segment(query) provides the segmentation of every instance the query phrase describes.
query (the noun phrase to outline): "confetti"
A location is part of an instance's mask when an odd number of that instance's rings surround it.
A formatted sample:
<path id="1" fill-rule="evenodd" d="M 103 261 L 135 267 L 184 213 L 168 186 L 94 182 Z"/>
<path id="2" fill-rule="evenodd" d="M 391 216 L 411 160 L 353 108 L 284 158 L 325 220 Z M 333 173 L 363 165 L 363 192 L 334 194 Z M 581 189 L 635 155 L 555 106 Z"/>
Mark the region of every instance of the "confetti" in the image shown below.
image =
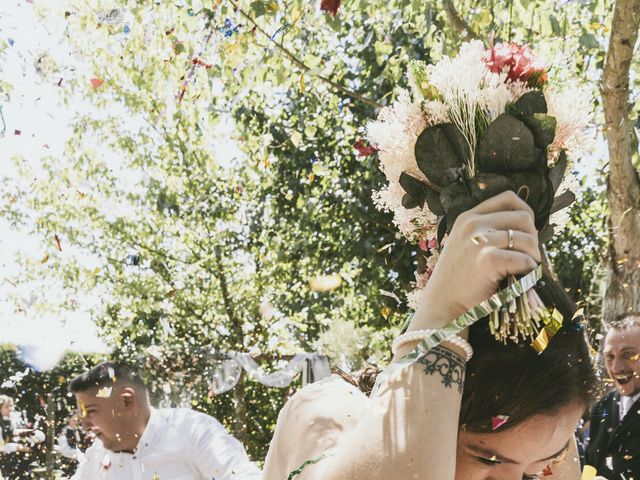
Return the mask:
<path id="1" fill-rule="evenodd" d="M 62 252 L 62 248 L 61 241 L 57 234 L 54 235 L 54 240 L 56 248 L 59 252 Z"/>
<path id="2" fill-rule="evenodd" d="M 492 430 L 495 430 L 499 428 L 507 422 L 509 418 L 509 416 L 503 415 L 497 415 L 492 417 Z"/>
<path id="3" fill-rule="evenodd" d="M 14 41 L 12 38 L 8 38 L 7 40 L 10 46 L 13 46 L 15 42 Z"/>
<path id="4" fill-rule="evenodd" d="M 383 295 L 394 299 L 398 304 L 402 303 L 399 297 L 393 292 L 388 291 L 381 289 L 379 291 L 381 295 Z"/>
<path id="5" fill-rule="evenodd" d="M 121 10 L 117 9 L 107 10 L 102 12 L 98 14 L 98 24 L 101 25 L 103 24 L 108 25 L 116 25 L 124 23 L 124 14 Z"/>
<path id="6" fill-rule="evenodd" d="M 334 16 L 336 15 L 340 6 L 340 0 L 321 0 L 320 5 L 320 10 L 328 13 Z"/>
<path id="7" fill-rule="evenodd" d="M 553 473 L 550 466 L 546 466 L 542 473 L 543 476 L 552 476 L 553 474 Z"/>
<path id="8" fill-rule="evenodd" d="M 581 480 L 594 480 L 597 474 L 597 470 L 592 466 L 588 465 L 585 465 L 585 466 L 582 473 Z"/>
<path id="9" fill-rule="evenodd" d="M 549 340 L 555 335 L 562 326 L 563 320 L 563 316 L 557 309 L 553 309 L 553 310 L 543 321 L 545 324 L 545 328 L 549 337 Z"/>
<path id="10" fill-rule="evenodd" d="M 47 262 L 49 259 L 49 254 L 45 254 L 41 259 L 40 262 L 42 264 L 47 263 Z"/>
<path id="11" fill-rule="evenodd" d="M 21 130 L 15 129 L 14 131 L 14 135 L 17 135 L 18 136 L 22 134 Z"/>
<path id="12" fill-rule="evenodd" d="M 211 69 L 213 65 L 209 63 L 208 63 L 201 59 L 197 57 L 194 57 L 192 60 L 192 64 L 198 66 L 202 66 L 206 68 L 207 69 Z"/>
<path id="13" fill-rule="evenodd" d="M 87 411 L 85 403 L 81 400 L 79 400 L 78 403 L 79 408 L 82 419 L 87 417 Z"/>
<path id="14" fill-rule="evenodd" d="M 110 398 L 112 393 L 112 387 L 104 387 L 99 389 L 96 395 L 97 398 Z"/>
<path id="15" fill-rule="evenodd" d="M 2 106 L 0 104 L 0 120 L 2 121 L 2 125 L 3 125 L 2 129 L 0 132 L 0 136 L 4 136 L 4 135 L 6 132 L 6 122 L 5 122 L 2 110 Z"/>
<path id="16" fill-rule="evenodd" d="M 104 83 L 104 80 L 102 79 L 97 78 L 93 78 L 90 81 L 91 85 L 95 91 L 97 89 Z"/>
<path id="17" fill-rule="evenodd" d="M 531 344 L 531 345 L 538 354 L 542 353 L 547 347 L 549 342 L 549 338 L 546 329 L 542 329 L 536 338 Z"/>
<path id="18" fill-rule="evenodd" d="M 231 37 L 233 34 L 238 33 L 238 32 L 240 25 L 236 25 L 234 26 L 229 18 L 225 19 L 225 25 L 222 29 L 221 27 L 220 30 L 224 35 L 225 38 Z"/>
<path id="19" fill-rule="evenodd" d="M 306 86 L 304 78 L 304 74 L 301 74 L 299 82 L 301 92 L 304 94 L 306 90 Z"/>
<path id="20" fill-rule="evenodd" d="M 123 29 L 123 31 L 125 34 L 129 34 L 131 31 L 130 27 L 127 25 L 125 25 Z"/>
<path id="21" fill-rule="evenodd" d="M 339 288 L 342 282 L 342 278 L 339 274 L 335 273 L 335 274 L 326 275 L 322 275 L 314 278 L 309 281 L 309 286 L 312 291 L 321 292 L 331 291 Z"/>

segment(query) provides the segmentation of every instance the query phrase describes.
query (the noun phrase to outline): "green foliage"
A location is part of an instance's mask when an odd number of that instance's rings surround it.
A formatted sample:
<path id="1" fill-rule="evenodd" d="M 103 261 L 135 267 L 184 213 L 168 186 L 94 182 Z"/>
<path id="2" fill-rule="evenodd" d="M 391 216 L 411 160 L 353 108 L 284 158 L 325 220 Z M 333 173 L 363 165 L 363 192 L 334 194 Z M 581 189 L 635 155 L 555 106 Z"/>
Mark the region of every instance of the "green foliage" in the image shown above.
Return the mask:
<path id="1" fill-rule="evenodd" d="M 55 442 L 55 438 L 67 423 L 67 416 L 76 409 L 73 397 L 67 390 L 69 380 L 86 370 L 87 365 L 96 363 L 102 359 L 99 355 L 89 354 L 66 353 L 56 367 L 46 372 L 35 371 L 23 362 L 18 348 L 9 344 L 0 344 L 0 370 L 3 374 L 2 382 L 7 384 L 0 390 L 0 394 L 7 395 L 14 399 L 16 410 L 21 413 L 24 419 L 32 423 L 33 427 L 43 431 L 47 436 L 46 440 L 38 445 L 31 454 L 34 465 L 46 465 L 46 458 Z M 62 459 L 57 453 L 53 453 L 56 468 Z M 49 478 L 44 476 L 40 477 L 35 472 L 33 478 Z"/>
<path id="2" fill-rule="evenodd" d="M 607 256 L 606 223 L 607 215 L 605 191 L 601 184 L 593 188 L 584 189 L 583 193 L 568 211 L 569 220 L 566 227 L 547 244 L 549 253 L 560 281 L 574 301 L 585 309 L 585 314 L 595 329 L 600 330 L 601 308 L 601 300 L 604 293 L 604 281 Z"/>
<path id="3" fill-rule="evenodd" d="M 17 159 L 22 178 L 5 183 L 0 212 L 14 224 L 31 226 L 48 247 L 48 262 L 25 260 L 24 274 L 13 282 L 50 281 L 63 284 L 66 297 L 48 309 L 75 309 L 82 294 L 98 295 L 101 300 L 92 315 L 118 358 L 147 365 L 149 348 L 160 346 L 174 353 L 148 377 L 155 391 L 180 375 L 193 377 L 185 386 L 195 407 L 216 415 L 242 438 L 253 458 L 262 459 L 286 392 L 245 382 L 238 396 L 207 397 L 206 361 L 209 349 L 259 352 L 279 355 L 322 348 L 352 366 L 388 359 L 388 341 L 401 319 L 416 263 L 416 249 L 399 238 L 389 216 L 374 209 L 370 193 L 384 182 L 374 156 L 358 157 L 352 146 L 364 136 L 364 125 L 377 114 L 374 104 L 390 104 L 398 87 L 407 87 L 403 73 L 411 60 L 433 61 L 456 50 L 463 38 L 449 26 L 439 1 L 404 0 L 344 2 L 336 18 L 321 14 L 313 3 L 303 0 L 215 2 L 95 2 L 91 8 L 84 2 L 68 0 L 47 7 L 43 15 L 66 19 L 69 43 L 87 71 L 66 79 L 62 88 L 72 107 L 74 95 L 85 96 L 92 108 L 78 111 L 64 158 L 46 158 L 36 169 Z M 492 30 L 501 38 L 532 42 L 542 52 L 558 46 L 571 56 L 563 70 L 587 77 L 602 64 L 602 44 L 608 12 L 598 0 L 565 3 L 560 10 L 552 0 L 502 2 L 469 0 L 456 3 L 464 19 L 487 41 Z M 578 225 L 565 237 L 558 265 L 569 264 L 578 240 L 591 241 Z M 129 34 L 119 25 L 100 24 L 96 16 L 102 9 L 119 7 L 125 11 Z M 341 286 L 328 292 L 311 289 L 309 281 L 324 275 L 339 275 Z M 576 289 L 591 260 L 566 270 Z M 370 341 L 366 350 L 358 339 L 340 334 L 350 328 Z M 62 240 L 62 253 L 53 247 L 54 234 Z M 396 292 L 402 305 L 379 292 Z M 103 79 L 103 85 L 91 87 L 90 78 Z M 266 316 L 264 305 L 276 312 Z"/>

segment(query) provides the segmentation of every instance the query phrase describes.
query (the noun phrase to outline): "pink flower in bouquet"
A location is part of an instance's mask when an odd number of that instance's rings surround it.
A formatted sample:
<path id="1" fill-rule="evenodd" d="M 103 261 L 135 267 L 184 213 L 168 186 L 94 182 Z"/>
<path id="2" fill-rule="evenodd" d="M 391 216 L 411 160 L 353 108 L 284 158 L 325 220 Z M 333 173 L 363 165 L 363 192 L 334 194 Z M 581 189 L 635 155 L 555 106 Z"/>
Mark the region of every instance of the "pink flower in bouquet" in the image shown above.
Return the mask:
<path id="1" fill-rule="evenodd" d="M 340 0 L 321 0 L 320 5 L 320 9 L 332 15 L 336 15 L 338 10 L 340 6 Z"/>
<path id="2" fill-rule="evenodd" d="M 364 157 L 372 155 L 379 150 L 374 147 L 367 144 L 362 140 L 357 140 L 352 147 L 358 151 L 357 157 Z"/>
<path id="3" fill-rule="evenodd" d="M 437 248 L 438 246 L 437 238 L 433 238 L 420 240 L 418 243 L 419 247 L 424 251 L 428 251 L 432 249 Z"/>
<path id="4" fill-rule="evenodd" d="M 508 68 L 508 77 L 513 81 L 521 81 L 526 83 L 531 87 L 540 87 L 546 83 L 547 79 L 547 74 L 543 65 L 535 58 L 531 49 L 527 44 L 523 46 L 513 43 L 507 43 L 503 42 L 496 45 L 491 45 L 489 49 L 485 52 L 484 60 L 490 70 L 495 73 L 501 72 Z"/>

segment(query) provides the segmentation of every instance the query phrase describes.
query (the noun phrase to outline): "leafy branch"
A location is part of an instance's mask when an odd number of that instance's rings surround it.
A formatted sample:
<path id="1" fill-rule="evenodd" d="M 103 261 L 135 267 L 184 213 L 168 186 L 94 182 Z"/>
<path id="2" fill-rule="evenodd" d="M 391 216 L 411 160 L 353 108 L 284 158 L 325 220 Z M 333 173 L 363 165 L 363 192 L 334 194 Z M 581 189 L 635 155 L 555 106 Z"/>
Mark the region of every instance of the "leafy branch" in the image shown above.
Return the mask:
<path id="1" fill-rule="evenodd" d="M 383 107 L 383 105 L 356 92 L 350 90 L 338 83 L 321 74 L 313 73 L 313 70 L 303 62 L 293 53 L 283 45 L 283 43 L 271 38 L 271 36 L 246 12 L 233 0 L 229 0 L 235 9 L 253 25 L 255 29 L 265 36 L 270 39 L 277 48 L 286 57 L 295 65 L 303 71 L 329 85 L 336 90 L 354 99 L 378 109 Z"/>
<path id="2" fill-rule="evenodd" d="M 478 34 L 471 28 L 467 22 L 466 23 L 459 14 L 454 5 L 452 0 L 443 0 L 443 6 L 449 22 L 454 29 L 462 35 L 466 35 L 466 40 L 475 39 L 479 38 Z"/>

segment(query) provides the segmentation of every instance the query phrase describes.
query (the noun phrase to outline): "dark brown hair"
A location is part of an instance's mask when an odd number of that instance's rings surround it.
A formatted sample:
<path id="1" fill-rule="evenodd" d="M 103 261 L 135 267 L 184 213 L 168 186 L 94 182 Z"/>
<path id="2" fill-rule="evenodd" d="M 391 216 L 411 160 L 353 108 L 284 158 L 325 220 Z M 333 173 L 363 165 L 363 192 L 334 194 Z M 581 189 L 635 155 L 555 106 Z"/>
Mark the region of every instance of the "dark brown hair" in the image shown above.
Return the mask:
<path id="1" fill-rule="evenodd" d="M 508 342 L 503 344 L 495 340 L 488 327 L 488 318 L 482 319 L 469 327 L 469 341 L 474 349 L 474 355 L 467 365 L 460 415 L 460 425 L 470 432 L 492 432 L 492 416 L 505 415 L 509 417 L 508 421 L 499 427 L 498 431 L 504 431 L 535 415 L 555 413 L 561 408 L 574 403 L 581 403 L 586 410 L 598 395 L 600 383 L 595 372 L 583 324 L 576 319 L 572 320 L 576 307 L 558 283 L 544 276 L 535 289 L 545 305 L 555 307 L 564 317 L 563 326 L 551 340 L 545 350 L 539 354 L 527 343 Z M 373 371 L 366 369 L 356 385 L 370 384 Z"/>
<path id="2" fill-rule="evenodd" d="M 95 388 L 113 387 L 114 385 L 133 386 L 140 390 L 146 390 L 145 384 L 138 373 L 134 369 L 128 365 L 120 363 L 108 362 L 103 362 L 71 380 L 69 387 L 69 392 L 74 393 L 85 392 Z"/>

